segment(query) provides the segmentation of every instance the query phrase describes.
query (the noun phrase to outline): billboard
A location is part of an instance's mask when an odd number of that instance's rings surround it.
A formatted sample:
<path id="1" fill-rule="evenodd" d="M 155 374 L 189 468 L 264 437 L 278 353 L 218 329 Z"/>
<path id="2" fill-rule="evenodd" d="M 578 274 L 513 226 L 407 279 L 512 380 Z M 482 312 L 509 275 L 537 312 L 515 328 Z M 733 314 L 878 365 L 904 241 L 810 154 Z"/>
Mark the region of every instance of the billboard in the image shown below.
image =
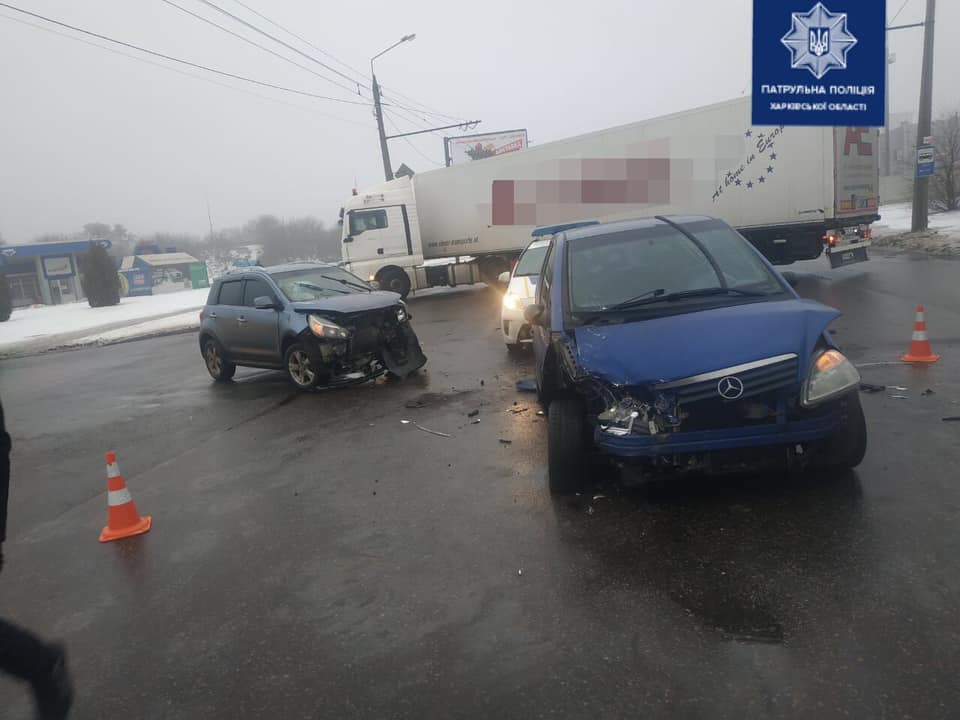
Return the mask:
<path id="1" fill-rule="evenodd" d="M 446 165 L 460 164 L 524 149 L 528 147 L 527 133 L 526 129 L 518 129 L 493 133 L 481 134 L 444 138 Z"/>

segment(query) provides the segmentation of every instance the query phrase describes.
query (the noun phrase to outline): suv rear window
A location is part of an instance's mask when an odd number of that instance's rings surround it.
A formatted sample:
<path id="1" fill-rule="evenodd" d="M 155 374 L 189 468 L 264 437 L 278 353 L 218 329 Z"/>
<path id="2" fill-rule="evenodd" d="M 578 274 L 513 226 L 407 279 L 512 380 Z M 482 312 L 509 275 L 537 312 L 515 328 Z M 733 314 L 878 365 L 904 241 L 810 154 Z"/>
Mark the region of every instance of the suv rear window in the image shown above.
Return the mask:
<path id="1" fill-rule="evenodd" d="M 242 280 L 235 280 L 222 283 L 217 304 L 223 305 L 242 306 Z"/>

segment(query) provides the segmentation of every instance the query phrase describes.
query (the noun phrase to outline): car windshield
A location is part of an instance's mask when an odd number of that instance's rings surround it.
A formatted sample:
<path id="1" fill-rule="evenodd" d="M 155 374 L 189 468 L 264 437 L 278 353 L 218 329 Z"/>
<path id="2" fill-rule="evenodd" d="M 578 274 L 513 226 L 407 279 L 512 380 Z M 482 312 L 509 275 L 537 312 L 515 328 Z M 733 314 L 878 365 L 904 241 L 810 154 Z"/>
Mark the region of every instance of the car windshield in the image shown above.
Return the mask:
<path id="1" fill-rule="evenodd" d="M 731 297 L 760 296 L 784 292 L 783 286 L 742 237 L 723 222 L 709 220 L 684 224 L 684 229 L 696 238 L 696 242 L 675 227 L 666 224 L 574 240 L 569 243 L 569 298 L 572 312 L 610 312 L 632 307 L 685 300 L 708 304 L 728 302 Z"/>
<path id="2" fill-rule="evenodd" d="M 363 293 L 370 292 L 371 288 L 359 278 L 337 267 L 313 267 L 273 274 L 272 277 L 288 300 L 292 302 L 310 301 L 342 294 Z"/>
<path id="3" fill-rule="evenodd" d="M 549 241 L 541 241 L 528 247 L 521 256 L 513 274 L 514 277 L 524 276 L 539 275 L 547 249 L 549 245 Z"/>

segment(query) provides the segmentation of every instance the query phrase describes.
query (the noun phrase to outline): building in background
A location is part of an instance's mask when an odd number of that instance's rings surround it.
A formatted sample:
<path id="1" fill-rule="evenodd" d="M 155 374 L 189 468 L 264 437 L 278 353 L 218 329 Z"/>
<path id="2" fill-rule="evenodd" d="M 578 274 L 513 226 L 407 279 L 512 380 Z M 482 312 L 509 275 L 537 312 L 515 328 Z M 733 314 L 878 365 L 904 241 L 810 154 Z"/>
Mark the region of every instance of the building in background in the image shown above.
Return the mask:
<path id="1" fill-rule="evenodd" d="M 85 299 L 81 282 L 84 258 L 89 246 L 89 240 L 0 246 L 0 271 L 5 272 L 10 288 L 13 307 L 22 307 L 37 304 L 58 304 L 77 301 Z M 108 249 L 112 246 L 110 240 L 103 239 L 94 241 Z"/>
<path id="2" fill-rule="evenodd" d="M 123 279 L 121 294 L 125 296 L 151 295 L 190 289 L 210 287 L 206 264 L 186 252 L 178 252 L 172 247 L 168 252 L 125 256 L 120 265 L 120 272 Z"/>

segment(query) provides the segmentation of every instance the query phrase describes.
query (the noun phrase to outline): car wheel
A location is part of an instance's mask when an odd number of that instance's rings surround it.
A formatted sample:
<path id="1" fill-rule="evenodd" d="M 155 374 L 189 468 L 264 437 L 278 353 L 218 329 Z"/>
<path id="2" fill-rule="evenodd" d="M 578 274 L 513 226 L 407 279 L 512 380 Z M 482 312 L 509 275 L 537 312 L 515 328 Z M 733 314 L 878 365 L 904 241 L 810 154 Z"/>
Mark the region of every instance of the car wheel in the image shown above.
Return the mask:
<path id="1" fill-rule="evenodd" d="M 236 371 L 236 365 L 226 360 L 220 345 L 215 339 L 210 338 L 204 343 L 203 350 L 203 357 L 208 372 L 213 379 L 218 382 L 226 382 L 232 379 Z"/>
<path id="2" fill-rule="evenodd" d="M 550 492 L 556 494 L 564 494 L 573 492 L 583 485 L 588 466 L 589 450 L 587 440 L 585 410 L 582 402 L 576 396 L 564 394 L 556 398 L 550 403 L 548 411 L 548 474 Z"/>
<path id="3" fill-rule="evenodd" d="M 308 390 L 316 387 L 319 381 L 319 372 L 314 358 L 301 343 L 297 342 L 289 346 L 284 355 L 284 366 L 290 380 L 301 390 Z"/>
<path id="4" fill-rule="evenodd" d="M 402 298 L 406 298 L 410 290 L 410 282 L 409 278 L 405 272 L 398 268 L 391 268 L 382 272 L 378 279 L 380 289 L 398 293 Z"/>
<path id="5" fill-rule="evenodd" d="M 867 446 L 867 434 L 865 418 L 859 395 L 855 392 L 847 396 L 842 402 L 846 403 L 845 410 L 846 416 L 836 435 L 823 441 L 819 454 L 818 460 L 815 464 L 818 469 L 846 470 L 857 467 L 862 461 L 865 455 Z"/>

